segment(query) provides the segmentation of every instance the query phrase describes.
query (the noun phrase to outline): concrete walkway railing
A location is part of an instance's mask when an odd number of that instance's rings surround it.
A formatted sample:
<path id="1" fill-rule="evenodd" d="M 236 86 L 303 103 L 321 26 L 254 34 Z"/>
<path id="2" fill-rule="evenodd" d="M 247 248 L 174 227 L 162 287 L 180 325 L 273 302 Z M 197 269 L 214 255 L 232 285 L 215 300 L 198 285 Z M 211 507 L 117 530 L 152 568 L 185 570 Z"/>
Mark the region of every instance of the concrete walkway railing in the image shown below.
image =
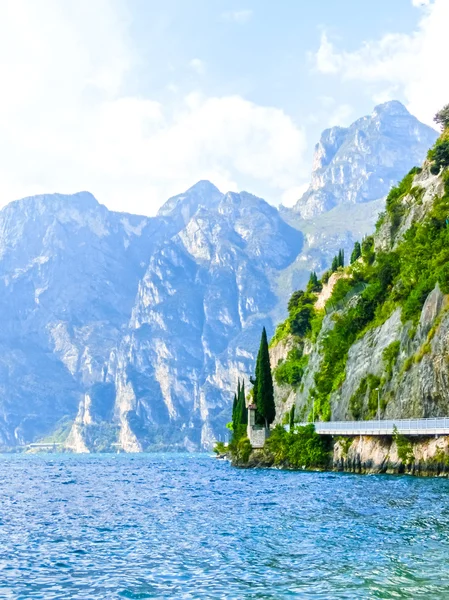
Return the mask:
<path id="1" fill-rule="evenodd" d="M 327 435 L 392 435 L 395 425 L 399 433 L 406 435 L 449 435 L 449 418 L 426 418 L 424 419 L 405 419 L 383 420 L 361 421 L 346 421 L 314 422 L 315 429 L 318 434 Z M 307 425 L 307 423 L 302 423 L 299 425 Z"/>

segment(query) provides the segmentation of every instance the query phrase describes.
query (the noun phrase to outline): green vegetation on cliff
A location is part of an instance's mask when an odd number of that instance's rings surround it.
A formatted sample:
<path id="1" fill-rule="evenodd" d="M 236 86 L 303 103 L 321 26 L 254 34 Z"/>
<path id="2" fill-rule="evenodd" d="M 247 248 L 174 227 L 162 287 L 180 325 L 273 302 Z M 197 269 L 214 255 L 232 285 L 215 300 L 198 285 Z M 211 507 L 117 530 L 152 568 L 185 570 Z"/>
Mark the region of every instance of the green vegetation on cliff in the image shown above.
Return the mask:
<path id="1" fill-rule="evenodd" d="M 423 176 L 421 168 L 415 167 L 390 192 L 386 201 L 386 210 L 380 217 L 376 227 L 376 235 L 367 237 L 354 246 L 349 266 L 342 268 L 343 256 L 341 252 L 334 260 L 332 270 L 338 270 L 341 274 L 326 305 L 326 312 L 332 321 L 319 341 L 321 361 L 314 373 L 314 385 L 309 392 L 310 413 L 323 420 L 331 419 L 331 395 L 340 388 L 344 381 L 348 354 L 352 345 L 372 328 L 381 326 L 399 307 L 403 323 L 411 322 L 410 332 L 412 336 L 427 297 L 438 283 L 443 294 L 449 293 L 449 132 L 444 115 L 449 114 L 449 107 L 440 120 L 445 129 L 429 153 L 427 169 Z M 286 321 L 278 327 L 272 345 L 291 335 L 294 345 L 286 359 L 277 366 L 274 373 L 277 383 L 298 387 L 306 371 L 307 361 L 304 356 L 304 342 L 307 338 L 316 340 L 322 318 L 318 320 L 315 305 L 316 295 L 310 290 L 294 292 L 289 303 L 289 315 Z M 385 372 L 380 381 L 374 383 L 368 375 L 351 398 L 350 408 L 354 418 L 372 418 L 377 412 L 377 402 L 374 391 L 390 380 L 400 352 L 400 342 L 395 340 L 385 351 L 383 356 Z M 431 199 L 426 197 L 426 210 L 422 208 L 426 188 L 419 183 L 430 172 L 440 174 L 445 186 L 444 193 Z M 409 366 L 431 349 L 428 342 L 409 362 Z M 319 289 L 329 276 L 327 271 L 319 282 L 312 276 L 314 288 Z M 368 396 L 367 403 L 361 401 Z"/>

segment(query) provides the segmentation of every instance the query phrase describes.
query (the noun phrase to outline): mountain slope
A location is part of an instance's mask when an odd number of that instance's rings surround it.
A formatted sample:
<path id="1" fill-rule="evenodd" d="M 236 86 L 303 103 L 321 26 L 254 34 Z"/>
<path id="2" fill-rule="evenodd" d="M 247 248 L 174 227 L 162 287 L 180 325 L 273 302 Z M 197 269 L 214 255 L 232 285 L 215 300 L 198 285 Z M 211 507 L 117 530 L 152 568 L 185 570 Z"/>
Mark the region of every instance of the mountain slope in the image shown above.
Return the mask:
<path id="1" fill-rule="evenodd" d="M 296 308 L 292 309 L 288 320 L 279 329 L 270 354 L 277 384 L 276 393 L 279 421 L 295 404 L 298 421 L 312 417 L 325 420 L 351 420 L 379 418 L 403 418 L 447 416 L 449 408 L 449 381 L 447 373 L 449 350 L 449 226 L 449 189 L 447 171 L 449 156 L 446 131 L 431 152 L 422 169 L 414 168 L 388 196 L 385 213 L 379 219 L 374 236 L 366 239 L 362 247 L 362 256 L 350 266 L 335 273 L 323 287 L 315 306 L 315 319 L 322 320 L 320 332 L 310 330 L 302 340 L 290 334 Z M 300 364 L 304 367 L 300 377 L 292 378 Z"/>

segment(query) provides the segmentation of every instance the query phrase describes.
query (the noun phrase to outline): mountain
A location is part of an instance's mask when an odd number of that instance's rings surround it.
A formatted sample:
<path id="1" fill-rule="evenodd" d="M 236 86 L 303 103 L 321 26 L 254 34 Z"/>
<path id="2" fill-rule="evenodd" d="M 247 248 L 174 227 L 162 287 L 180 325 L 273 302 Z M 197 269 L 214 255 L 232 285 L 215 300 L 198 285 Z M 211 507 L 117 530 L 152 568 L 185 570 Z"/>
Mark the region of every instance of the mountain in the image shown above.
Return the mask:
<path id="1" fill-rule="evenodd" d="M 302 235 L 283 221 L 276 208 L 249 194 L 222 194 L 209 182 L 201 182 L 185 193 L 168 201 L 155 219 L 110 212 L 89 194 L 39 196 L 14 202 L 0 211 L 0 305 L 3 317 L 0 327 L 0 443 L 4 446 L 21 445 L 37 439 L 64 439 L 67 447 L 78 451 L 109 448 L 116 443 L 128 451 L 163 446 L 195 448 L 209 443 L 225 425 L 230 370 L 250 369 L 253 358 L 251 350 L 263 324 L 271 324 L 269 314 L 277 300 L 270 283 L 271 274 L 282 270 L 298 255 L 302 245 Z"/>
<path id="2" fill-rule="evenodd" d="M 425 150 L 433 144 L 437 137 L 436 131 L 420 122 L 398 101 L 391 101 L 375 107 L 372 114 L 359 119 L 347 128 L 335 127 L 325 130 L 315 148 L 311 183 L 308 189 L 293 209 L 302 219 L 309 219 L 342 204 L 354 204 L 365 203 L 385 197 L 392 186 L 396 184 L 411 167 L 422 162 Z"/>
<path id="3" fill-rule="evenodd" d="M 201 181 L 188 190 L 168 200 L 153 218 L 111 212 L 86 191 L 72 196 L 43 195 L 12 202 L 0 211 L 0 440 L 1 447 L 21 446 L 34 441 L 57 441 L 74 451 L 102 450 L 193 449 L 209 447 L 212 441 L 226 432 L 231 394 L 239 375 L 250 376 L 262 327 L 273 333 L 275 323 L 286 316 L 286 301 L 294 290 L 306 284 L 311 268 L 322 272 L 340 246 L 348 249 L 367 232 L 385 201 L 340 205 L 307 221 L 292 211 L 281 211 L 249 193 L 222 193 L 211 182 Z M 425 156 L 426 149 L 409 128 L 400 134 L 400 127 L 389 132 L 408 140 L 413 155 Z M 402 156 L 392 156 L 392 161 L 404 160 Z"/>
<path id="4" fill-rule="evenodd" d="M 362 245 L 362 255 L 351 265 L 324 276 L 320 293 L 298 297 L 296 306 L 290 305 L 290 315 L 278 329 L 271 348 L 271 359 L 276 381 L 277 419 L 281 421 L 293 404 L 299 419 L 306 419 L 312 412 L 317 419 L 328 420 L 391 419 L 447 416 L 449 408 L 449 388 L 447 374 L 447 357 L 449 353 L 449 251 L 448 240 L 449 188 L 447 175 L 449 129 L 445 130 L 422 167 L 412 169 L 387 197 L 386 210 L 379 218 L 374 235 L 367 237 Z M 292 327 L 307 298 L 315 303 L 311 318 L 315 320 L 314 332 L 310 327 L 302 338 L 292 335 Z"/>
<path id="5" fill-rule="evenodd" d="M 282 221 L 277 210 L 262 200 L 246 193 L 216 196 L 206 203 L 201 195 L 205 185 L 200 183 L 198 200 L 202 202 L 185 227 L 154 253 L 140 282 L 127 333 L 118 349 L 116 358 L 117 406 L 132 419 L 131 429 L 141 434 L 121 439 L 122 446 L 136 450 L 155 445 L 162 436 L 166 443 L 191 448 L 208 445 L 225 426 L 229 401 L 229 392 L 238 371 L 249 372 L 253 361 L 253 351 L 263 324 L 271 324 L 270 313 L 277 301 L 270 284 L 270 274 L 286 267 L 299 253 L 302 243 L 302 235 Z M 192 189 L 185 196 L 186 208 L 178 198 L 161 209 L 164 216 L 187 214 L 193 205 Z"/>

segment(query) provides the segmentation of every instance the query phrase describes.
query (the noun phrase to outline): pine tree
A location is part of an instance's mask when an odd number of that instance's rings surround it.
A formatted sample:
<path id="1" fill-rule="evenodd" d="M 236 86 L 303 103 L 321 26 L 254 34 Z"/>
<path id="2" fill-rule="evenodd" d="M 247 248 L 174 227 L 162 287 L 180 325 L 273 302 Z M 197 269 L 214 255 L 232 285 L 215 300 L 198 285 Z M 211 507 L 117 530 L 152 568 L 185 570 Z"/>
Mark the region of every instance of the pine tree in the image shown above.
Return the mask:
<path id="1" fill-rule="evenodd" d="M 273 384 L 269 356 L 267 334 L 264 326 L 262 333 L 256 366 L 256 399 L 257 411 L 264 421 L 267 428 L 274 420 L 276 412 L 275 409 Z"/>
<path id="2" fill-rule="evenodd" d="M 361 256 L 361 247 L 360 242 L 356 241 L 354 245 L 354 248 L 352 252 L 350 260 L 351 264 L 352 264 L 359 259 L 358 258 Z"/>

